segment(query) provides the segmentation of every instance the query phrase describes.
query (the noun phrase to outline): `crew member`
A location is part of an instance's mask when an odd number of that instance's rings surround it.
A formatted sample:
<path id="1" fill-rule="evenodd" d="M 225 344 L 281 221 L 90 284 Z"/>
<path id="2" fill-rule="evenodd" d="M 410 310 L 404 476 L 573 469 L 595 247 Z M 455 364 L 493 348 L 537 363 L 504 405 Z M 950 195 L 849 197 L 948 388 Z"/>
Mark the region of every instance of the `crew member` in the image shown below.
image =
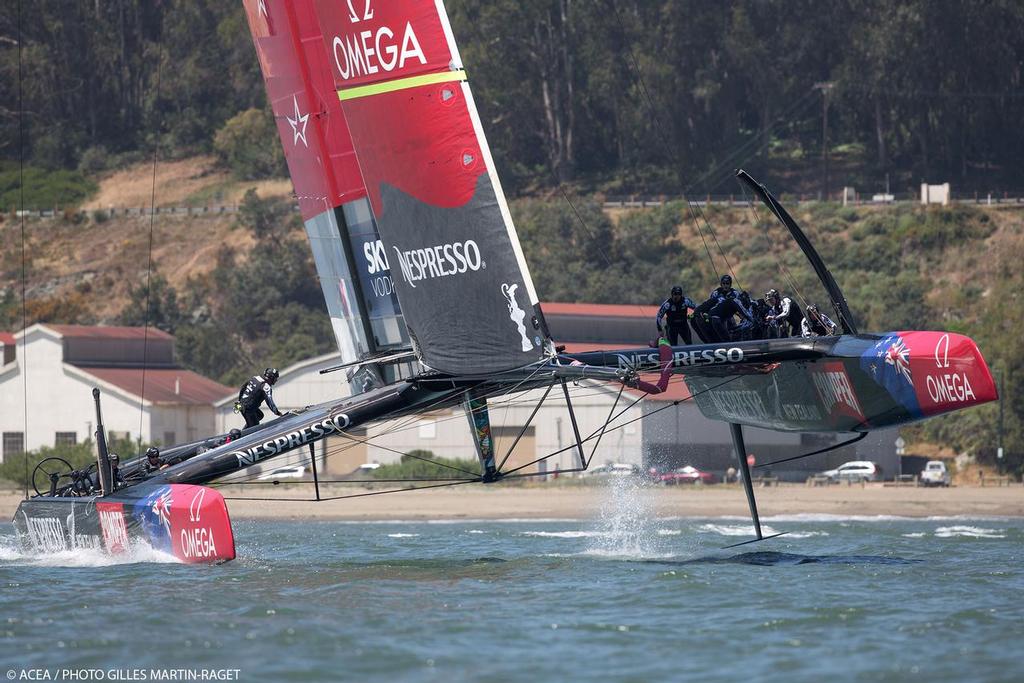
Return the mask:
<path id="1" fill-rule="evenodd" d="M 832 336 L 837 334 L 838 326 L 823 313 L 819 311 L 816 305 L 812 304 L 807 307 L 807 315 L 803 320 L 801 325 L 802 331 L 802 337 L 808 338 L 822 336 Z"/>
<path id="2" fill-rule="evenodd" d="M 802 330 L 803 313 L 798 305 L 789 297 L 784 297 L 780 295 L 779 291 L 773 288 L 766 293 L 765 299 L 769 307 L 769 311 L 765 318 L 769 328 L 769 337 L 785 337 L 796 336 L 798 330 Z"/>
<path id="3" fill-rule="evenodd" d="M 160 456 L 159 448 L 154 447 L 149 447 L 145 453 L 146 461 L 144 464 L 145 472 L 150 473 L 159 470 L 164 464 Z"/>
<path id="4" fill-rule="evenodd" d="M 697 307 L 689 297 L 684 297 L 681 286 L 674 286 L 671 291 L 671 296 L 660 306 L 656 318 L 656 324 L 660 336 L 664 336 L 672 346 L 677 345 L 680 334 L 686 346 L 692 344 L 692 336 L 687 320 L 690 309 Z"/>
<path id="5" fill-rule="evenodd" d="M 732 286 L 732 277 L 727 274 L 720 277 L 720 286 L 711 292 L 707 300 L 696 308 L 692 317 L 695 329 L 704 342 L 709 343 L 724 341 L 728 341 L 728 334 L 722 334 L 724 319 L 733 315 L 733 307 L 725 303 L 738 297 L 738 293 Z M 715 317 L 719 319 L 716 325 Z M 729 310 L 728 315 L 725 309 Z"/>
<path id="6" fill-rule="evenodd" d="M 260 424 L 264 416 L 263 412 L 259 408 L 265 401 L 269 409 L 277 416 L 281 416 L 282 412 L 277 408 L 272 395 L 272 386 L 278 381 L 279 373 L 275 368 L 267 368 L 262 375 L 256 375 L 252 377 L 241 387 L 236 408 L 241 413 L 245 420 L 245 429 Z"/>

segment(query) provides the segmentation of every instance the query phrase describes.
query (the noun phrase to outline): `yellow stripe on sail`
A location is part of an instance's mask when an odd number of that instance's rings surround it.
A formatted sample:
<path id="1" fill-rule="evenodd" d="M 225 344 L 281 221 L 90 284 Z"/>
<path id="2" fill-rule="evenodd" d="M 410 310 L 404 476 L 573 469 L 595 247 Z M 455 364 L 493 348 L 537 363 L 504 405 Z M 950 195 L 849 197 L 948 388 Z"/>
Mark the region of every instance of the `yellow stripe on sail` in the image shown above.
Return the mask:
<path id="1" fill-rule="evenodd" d="M 426 85 L 446 82 L 463 81 L 468 80 L 465 70 L 452 71 L 419 75 L 385 82 L 355 87 L 337 91 L 338 96 L 341 101 L 349 100 Z"/>

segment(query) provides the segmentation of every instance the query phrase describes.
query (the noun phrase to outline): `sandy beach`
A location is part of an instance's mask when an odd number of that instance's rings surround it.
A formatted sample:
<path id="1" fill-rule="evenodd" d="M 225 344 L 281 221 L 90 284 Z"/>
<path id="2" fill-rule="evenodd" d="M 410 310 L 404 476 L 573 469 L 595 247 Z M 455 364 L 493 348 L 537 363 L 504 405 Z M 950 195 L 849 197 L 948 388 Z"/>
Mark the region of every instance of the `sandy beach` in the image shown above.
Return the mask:
<path id="1" fill-rule="evenodd" d="M 482 486 L 477 484 L 450 488 L 312 502 L 309 487 L 284 487 L 264 492 L 241 487 L 223 489 L 233 519 L 401 520 L 426 519 L 449 520 L 470 519 L 553 518 L 579 519 L 594 518 L 613 500 L 610 492 L 602 485 Z M 1024 487 L 1019 484 L 1002 487 L 959 487 L 940 489 L 870 485 L 815 487 L 784 485 L 756 489 L 761 515 L 802 514 L 929 516 L 1024 516 Z M 637 495 L 645 496 L 658 516 L 708 517 L 748 514 L 744 491 L 739 486 L 707 486 L 703 487 L 655 487 L 642 489 Z M 21 492 L 0 491 L 0 518 L 11 519 L 22 497 Z M 363 488 L 323 486 L 321 495 L 328 497 L 370 492 Z M 241 500 L 259 495 L 289 500 Z"/>

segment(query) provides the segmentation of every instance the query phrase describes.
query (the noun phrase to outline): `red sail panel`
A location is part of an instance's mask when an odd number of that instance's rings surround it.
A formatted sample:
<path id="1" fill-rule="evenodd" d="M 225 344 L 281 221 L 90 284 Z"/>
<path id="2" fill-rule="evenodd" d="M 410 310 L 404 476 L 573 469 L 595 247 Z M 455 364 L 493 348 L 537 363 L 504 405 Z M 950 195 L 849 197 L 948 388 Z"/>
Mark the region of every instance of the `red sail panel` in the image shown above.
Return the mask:
<path id="1" fill-rule="evenodd" d="M 536 296 L 443 6 L 436 0 L 398 0 L 387 2 L 316 0 L 317 11 L 334 78 L 386 254 L 395 277 L 395 286 L 408 329 L 423 362 L 435 369 L 455 374 L 486 374 L 527 365 L 545 356 L 548 338 Z"/>
<path id="2" fill-rule="evenodd" d="M 276 123 L 303 218 L 308 219 L 343 203 L 366 195 L 347 126 L 334 90 L 328 60 L 312 0 L 243 0 L 248 20 Z"/>

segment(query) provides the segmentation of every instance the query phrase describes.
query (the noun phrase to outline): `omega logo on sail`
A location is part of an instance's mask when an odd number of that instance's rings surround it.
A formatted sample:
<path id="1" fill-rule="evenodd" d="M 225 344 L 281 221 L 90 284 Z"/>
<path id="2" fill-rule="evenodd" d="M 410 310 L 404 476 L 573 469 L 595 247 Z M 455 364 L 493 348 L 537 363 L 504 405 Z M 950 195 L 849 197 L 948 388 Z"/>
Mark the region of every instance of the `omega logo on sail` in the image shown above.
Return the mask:
<path id="1" fill-rule="evenodd" d="M 373 30 L 366 30 L 343 36 L 335 35 L 332 41 L 333 55 L 338 74 L 345 80 L 404 68 L 407 62 L 414 59 L 421 65 L 425 65 L 427 61 L 410 21 L 406 23 L 401 32 L 400 42 L 393 30 L 387 26 L 380 26 Z M 353 24 L 372 19 L 374 15 L 370 0 L 364 0 L 364 9 L 358 13 L 353 6 L 353 0 L 348 0 L 348 19 Z"/>

